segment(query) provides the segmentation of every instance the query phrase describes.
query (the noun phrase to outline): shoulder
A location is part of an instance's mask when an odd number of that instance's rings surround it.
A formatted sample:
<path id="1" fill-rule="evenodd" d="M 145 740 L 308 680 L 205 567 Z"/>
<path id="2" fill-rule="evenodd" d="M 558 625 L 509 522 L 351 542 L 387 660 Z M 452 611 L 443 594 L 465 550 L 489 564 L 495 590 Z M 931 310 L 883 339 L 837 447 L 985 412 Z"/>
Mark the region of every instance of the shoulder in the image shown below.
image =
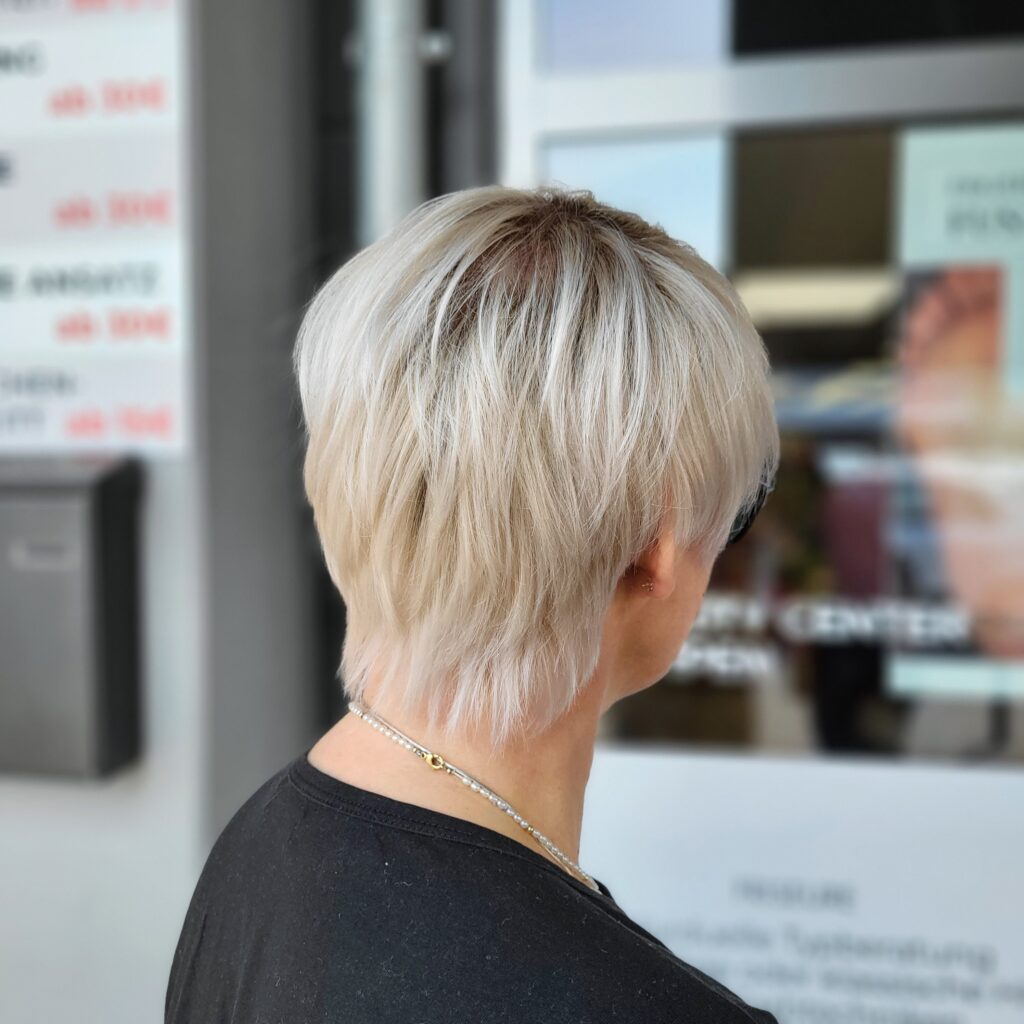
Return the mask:
<path id="1" fill-rule="evenodd" d="M 777 1024 L 771 1016 L 751 1008 L 727 989 L 674 955 L 665 945 L 630 919 L 611 897 L 595 894 L 567 878 L 560 868 L 512 840 L 411 810 L 401 819 L 365 814 L 368 804 L 340 813 L 341 800 L 322 802 L 316 793 L 293 785 L 285 768 L 258 788 L 224 827 L 207 860 L 178 946 L 168 994 L 169 1020 L 198 1020 L 192 1009 L 224 1001 L 251 1011 L 251 1018 L 301 1005 L 317 1008 L 309 1020 L 409 1020 L 426 1006 L 445 1007 L 448 1024 L 505 1018 L 509 1011 L 550 1024 L 615 1021 L 626 1024 Z"/>
<path id="2" fill-rule="evenodd" d="M 223 904 L 235 898 L 247 899 L 261 875 L 279 870 L 278 854 L 284 852 L 281 840 L 301 817 L 302 806 L 296 799 L 288 780 L 288 766 L 275 772 L 254 790 L 235 810 L 221 828 L 209 849 L 196 883 L 189 909 L 192 916 L 206 909 L 207 904 L 214 901 Z"/>
<path id="3" fill-rule="evenodd" d="M 553 865 L 553 871 L 500 871 L 497 865 L 482 866 L 481 874 L 472 884 L 490 887 L 488 894 L 481 890 L 478 899 L 459 904 L 463 922 L 456 933 L 474 937 L 464 950 L 466 971 L 478 972 L 492 962 L 502 965 L 492 983 L 528 994 L 531 1016 L 548 1021 L 614 1021 L 633 1024 L 779 1024 L 769 1012 L 752 1007 L 726 987 L 675 955 L 666 945 L 629 918 L 613 898 L 590 894 L 564 882 Z"/>

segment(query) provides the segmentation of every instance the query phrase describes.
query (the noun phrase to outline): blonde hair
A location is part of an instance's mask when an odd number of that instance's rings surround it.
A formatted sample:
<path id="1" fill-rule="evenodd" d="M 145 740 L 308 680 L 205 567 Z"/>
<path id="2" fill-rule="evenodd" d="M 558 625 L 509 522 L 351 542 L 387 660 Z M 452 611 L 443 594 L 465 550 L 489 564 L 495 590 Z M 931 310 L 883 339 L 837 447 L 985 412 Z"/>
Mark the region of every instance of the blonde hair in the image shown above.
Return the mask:
<path id="1" fill-rule="evenodd" d="M 749 506 L 778 463 L 778 442 L 765 348 L 731 284 L 687 246 L 639 217 L 596 201 L 591 192 L 490 186 L 447 194 L 420 205 L 390 233 L 353 256 L 323 286 L 305 312 L 293 358 L 309 441 L 303 475 L 329 573 L 347 605 L 347 629 L 338 675 L 349 698 L 361 700 L 373 666 L 383 692 L 448 734 L 483 724 L 496 750 L 512 737 L 539 733 L 568 709 L 597 666 L 604 618 L 620 577 L 656 536 L 666 513 L 675 514 L 675 539 L 710 563 L 725 544 L 735 516 Z"/>

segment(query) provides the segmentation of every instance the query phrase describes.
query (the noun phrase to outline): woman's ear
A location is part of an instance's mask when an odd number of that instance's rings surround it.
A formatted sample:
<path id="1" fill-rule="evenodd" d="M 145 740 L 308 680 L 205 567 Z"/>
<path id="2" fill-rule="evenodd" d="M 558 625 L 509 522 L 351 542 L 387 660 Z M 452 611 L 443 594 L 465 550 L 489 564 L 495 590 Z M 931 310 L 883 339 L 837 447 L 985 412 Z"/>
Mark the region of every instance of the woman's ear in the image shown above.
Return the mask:
<path id="1" fill-rule="evenodd" d="M 675 565 L 677 553 L 677 547 L 671 526 L 665 523 L 655 540 L 636 558 L 628 574 L 633 580 L 633 586 L 646 596 L 657 598 L 665 598 L 672 594 L 676 585 Z"/>

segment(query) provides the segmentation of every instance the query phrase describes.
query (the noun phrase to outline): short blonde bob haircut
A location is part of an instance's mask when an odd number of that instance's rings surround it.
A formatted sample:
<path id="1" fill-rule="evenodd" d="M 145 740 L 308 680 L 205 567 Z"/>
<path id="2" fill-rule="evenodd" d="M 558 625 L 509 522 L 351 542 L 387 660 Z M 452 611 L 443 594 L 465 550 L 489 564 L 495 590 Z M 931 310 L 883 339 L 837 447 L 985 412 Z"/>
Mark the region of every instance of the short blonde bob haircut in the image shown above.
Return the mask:
<path id="1" fill-rule="evenodd" d="M 567 711 L 597 667 L 604 620 L 618 581 L 670 519 L 676 539 L 710 564 L 725 545 L 735 517 L 749 508 L 778 465 L 778 442 L 766 350 L 732 285 L 691 248 L 639 217 L 598 202 L 589 191 L 488 186 L 446 194 L 421 204 L 387 235 L 353 256 L 322 286 L 305 313 L 293 355 L 308 439 L 303 476 L 329 573 L 347 607 L 347 628 L 338 675 L 349 699 L 363 700 L 371 668 L 384 694 L 447 735 L 481 726 L 495 752 L 509 740 L 536 735 Z"/>

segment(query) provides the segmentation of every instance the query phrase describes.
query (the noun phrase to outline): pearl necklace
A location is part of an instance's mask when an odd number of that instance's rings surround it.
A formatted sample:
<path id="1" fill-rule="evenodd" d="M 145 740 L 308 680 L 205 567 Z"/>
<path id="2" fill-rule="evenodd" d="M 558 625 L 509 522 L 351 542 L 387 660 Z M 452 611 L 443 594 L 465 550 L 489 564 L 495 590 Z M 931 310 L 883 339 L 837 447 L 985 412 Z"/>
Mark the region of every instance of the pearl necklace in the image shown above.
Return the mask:
<path id="1" fill-rule="evenodd" d="M 427 749 L 378 716 L 371 713 L 354 701 L 350 701 L 347 706 L 356 716 L 403 747 L 411 750 L 434 770 L 442 769 L 458 778 L 474 792 L 478 792 L 498 808 L 507 814 L 538 841 L 541 845 L 569 870 L 579 875 L 592 890 L 602 892 L 594 879 L 581 868 L 578 863 L 566 855 L 549 839 L 532 826 L 503 799 L 479 781 L 438 754 Z"/>

